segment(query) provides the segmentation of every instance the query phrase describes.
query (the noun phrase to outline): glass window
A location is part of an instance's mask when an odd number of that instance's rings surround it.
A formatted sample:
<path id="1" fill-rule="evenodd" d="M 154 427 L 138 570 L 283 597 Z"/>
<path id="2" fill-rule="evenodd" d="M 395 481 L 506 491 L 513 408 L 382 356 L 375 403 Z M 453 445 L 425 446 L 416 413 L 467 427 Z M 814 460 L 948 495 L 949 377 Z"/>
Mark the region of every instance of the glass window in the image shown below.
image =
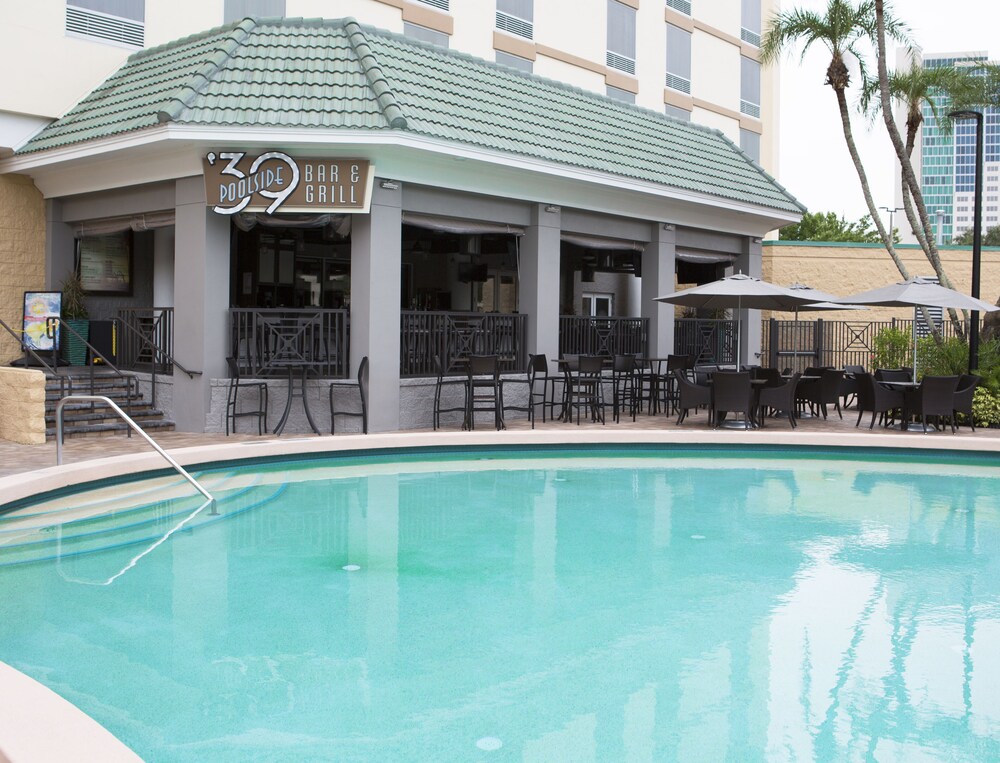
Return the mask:
<path id="1" fill-rule="evenodd" d="M 113 43 L 130 47 L 141 47 L 145 45 L 144 30 L 144 18 L 145 4 L 144 0 L 74 0 L 66 3 L 65 30 L 68 35 Z"/>
<path id="2" fill-rule="evenodd" d="M 533 0 L 496 0 L 496 6 L 497 10 L 517 17 L 529 21 L 533 21 Z"/>
<path id="3" fill-rule="evenodd" d="M 67 2 L 67 6 L 72 6 L 105 14 L 135 21 L 143 22 L 145 0 L 75 0 Z"/>
<path id="4" fill-rule="evenodd" d="M 247 16 L 270 17 L 284 17 L 286 12 L 286 0 L 225 0 L 224 9 L 224 23 L 239 21 Z"/>
<path id="5" fill-rule="evenodd" d="M 665 111 L 666 115 L 685 121 L 691 121 L 691 111 L 668 104 L 665 104 Z"/>
<path id="6" fill-rule="evenodd" d="M 629 91 L 609 85 L 607 87 L 607 95 L 612 98 L 629 103 L 634 104 L 636 100 L 635 94 Z"/>
<path id="7" fill-rule="evenodd" d="M 756 61 L 744 56 L 741 59 L 741 113 L 757 118 L 760 118 L 760 64 Z"/>
<path id="8" fill-rule="evenodd" d="M 533 72 L 533 62 L 529 59 L 499 51 L 495 51 L 496 63 L 528 72 Z"/>
<path id="9" fill-rule="evenodd" d="M 760 135 L 754 131 L 740 128 L 740 148 L 756 162 L 760 163 Z"/>
<path id="10" fill-rule="evenodd" d="M 666 86 L 672 89 L 689 94 L 691 90 L 691 33 L 676 26 L 668 23 L 666 27 Z"/>
<path id="11" fill-rule="evenodd" d="M 404 22 L 403 27 L 404 35 L 413 39 L 434 44 L 445 48 L 449 48 L 449 35 L 437 31 L 432 29 L 407 22 Z"/>
<path id="12" fill-rule="evenodd" d="M 496 0 L 496 27 L 502 31 L 528 39 L 533 39 L 533 0 Z"/>
<path id="13" fill-rule="evenodd" d="M 760 43 L 761 25 L 761 0 L 742 0 L 741 21 L 741 38 L 744 42 L 759 47 Z"/>
<path id="14" fill-rule="evenodd" d="M 635 9 L 614 0 L 608 0 L 607 9 L 607 66 L 635 74 L 636 30 L 635 25 Z"/>

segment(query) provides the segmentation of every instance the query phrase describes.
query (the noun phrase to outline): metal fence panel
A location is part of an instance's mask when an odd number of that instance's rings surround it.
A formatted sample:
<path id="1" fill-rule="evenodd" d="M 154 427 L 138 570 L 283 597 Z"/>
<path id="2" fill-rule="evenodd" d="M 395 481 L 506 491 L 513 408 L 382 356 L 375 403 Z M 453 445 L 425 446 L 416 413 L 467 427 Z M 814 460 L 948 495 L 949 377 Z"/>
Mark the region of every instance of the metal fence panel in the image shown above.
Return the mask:
<path id="1" fill-rule="evenodd" d="M 560 316 L 559 348 L 560 356 L 567 354 L 592 355 L 611 357 L 618 355 L 648 355 L 648 334 L 649 318 L 621 317 Z"/>

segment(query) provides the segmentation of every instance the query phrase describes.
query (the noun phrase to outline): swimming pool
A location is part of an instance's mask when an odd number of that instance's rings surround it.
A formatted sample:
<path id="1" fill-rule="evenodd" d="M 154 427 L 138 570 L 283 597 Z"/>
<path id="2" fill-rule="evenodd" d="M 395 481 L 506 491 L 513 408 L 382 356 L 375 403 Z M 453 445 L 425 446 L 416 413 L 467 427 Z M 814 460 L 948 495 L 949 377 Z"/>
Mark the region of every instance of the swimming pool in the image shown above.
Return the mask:
<path id="1" fill-rule="evenodd" d="M 23 508 L 0 523 L 0 658 L 69 698 L 150 761 L 457 760 L 983 760 L 1000 758 L 1000 482 L 995 459 L 772 449 L 752 457 L 727 448 L 619 450 L 579 449 L 493 450 L 346 457 L 215 468 L 198 474 L 220 500 L 175 531 L 200 506 L 185 483 L 172 477 L 102 487 Z M 56 522 L 67 509 L 76 521 Z"/>

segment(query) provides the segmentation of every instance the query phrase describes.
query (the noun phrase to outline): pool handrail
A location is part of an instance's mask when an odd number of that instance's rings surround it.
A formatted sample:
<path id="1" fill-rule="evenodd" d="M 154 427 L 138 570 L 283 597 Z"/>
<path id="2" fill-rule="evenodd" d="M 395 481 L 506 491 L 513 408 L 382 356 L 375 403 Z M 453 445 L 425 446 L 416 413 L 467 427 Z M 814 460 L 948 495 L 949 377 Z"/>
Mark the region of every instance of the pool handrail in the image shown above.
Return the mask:
<path id="1" fill-rule="evenodd" d="M 112 400 L 106 396 L 92 395 L 67 395 L 59 400 L 56 407 L 56 466 L 62 465 L 63 433 L 63 409 L 66 403 L 71 401 L 88 402 L 102 402 L 110 406 L 129 427 L 144 438 L 168 463 L 209 501 L 214 502 L 214 497 L 202 487 L 200 483 L 196 480 L 171 457 L 127 414 Z"/>

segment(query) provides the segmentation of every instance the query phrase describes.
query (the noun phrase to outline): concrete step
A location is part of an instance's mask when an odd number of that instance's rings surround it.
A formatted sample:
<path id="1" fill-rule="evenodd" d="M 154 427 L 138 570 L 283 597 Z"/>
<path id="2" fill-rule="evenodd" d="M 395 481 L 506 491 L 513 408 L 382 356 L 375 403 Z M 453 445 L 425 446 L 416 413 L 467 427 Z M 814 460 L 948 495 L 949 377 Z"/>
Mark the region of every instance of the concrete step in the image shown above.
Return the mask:
<path id="1" fill-rule="evenodd" d="M 129 430 L 128 425 L 120 419 L 113 422 L 86 423 L 80 424 L 64 423 L 63 438 L 104 436 L 126 434 Z M 143 430 L 151 433 L 167 431 L 173 431 L 175 427 L 174 421 L 163 419 L 136 420 Z M 46 428 L 46 439 L 55 439 L 55 425 Z"/>

